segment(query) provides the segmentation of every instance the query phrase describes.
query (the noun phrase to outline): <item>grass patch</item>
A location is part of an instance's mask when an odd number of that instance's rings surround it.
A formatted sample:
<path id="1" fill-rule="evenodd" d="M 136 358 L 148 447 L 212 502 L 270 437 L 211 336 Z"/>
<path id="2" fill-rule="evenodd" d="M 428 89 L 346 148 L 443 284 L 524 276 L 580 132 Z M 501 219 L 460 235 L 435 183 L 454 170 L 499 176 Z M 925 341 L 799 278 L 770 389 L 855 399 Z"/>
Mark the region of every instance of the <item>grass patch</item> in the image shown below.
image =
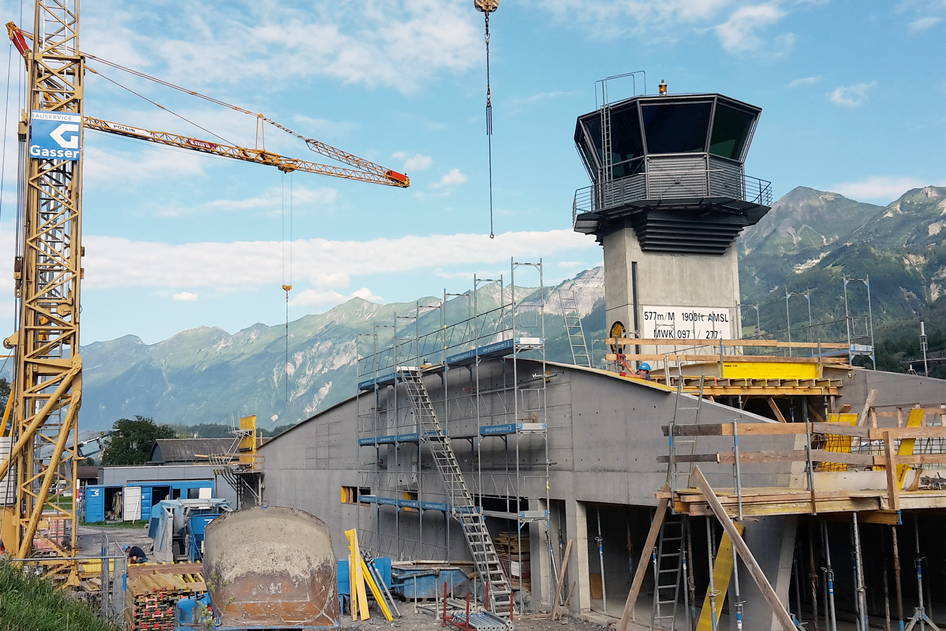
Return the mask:
<path id="1" fill-rule="evenodd" d="M 72 599 L 57 589 L 53 583 L 43 578 L 29 575 L 6 561 L 0 561 L 0 592 L 3 596 L 0 600 L 0 631 L 22 631 L 28 629 L 32 631 L 120 631 L 117 627 L 97 617 L 93 611 L 83 603 Z"/>

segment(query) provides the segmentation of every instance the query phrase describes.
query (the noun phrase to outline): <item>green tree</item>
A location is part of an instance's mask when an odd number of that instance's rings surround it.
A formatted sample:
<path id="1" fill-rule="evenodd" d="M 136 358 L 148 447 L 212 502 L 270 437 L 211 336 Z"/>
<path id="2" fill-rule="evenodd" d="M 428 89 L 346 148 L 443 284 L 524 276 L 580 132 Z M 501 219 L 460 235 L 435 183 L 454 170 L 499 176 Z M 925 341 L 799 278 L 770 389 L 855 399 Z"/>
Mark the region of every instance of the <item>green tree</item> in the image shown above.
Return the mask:
<path id="1" fill-rule="evenodd" d="M 6 408 L 5 407 L 9 398 L 11 391 L 11 385 L 9 381 L 5 378 L 0 378 L 0 414 L 2 414 L 2 410 Z"/>
<path id="2" fill-rule="evenodd" d="M 102 466 L 121 465 L 132 465 L 143 464 L 149 459 L 152 447 L 156 439 L 175 438 L 175 433 L 171 427 L 156 424 L 153 419 L 136 415 L 134 419 L 124 418 L 117 420 L 113 425 L 112 430 L 105 440 L 106 444 L 102 454 Z"/>

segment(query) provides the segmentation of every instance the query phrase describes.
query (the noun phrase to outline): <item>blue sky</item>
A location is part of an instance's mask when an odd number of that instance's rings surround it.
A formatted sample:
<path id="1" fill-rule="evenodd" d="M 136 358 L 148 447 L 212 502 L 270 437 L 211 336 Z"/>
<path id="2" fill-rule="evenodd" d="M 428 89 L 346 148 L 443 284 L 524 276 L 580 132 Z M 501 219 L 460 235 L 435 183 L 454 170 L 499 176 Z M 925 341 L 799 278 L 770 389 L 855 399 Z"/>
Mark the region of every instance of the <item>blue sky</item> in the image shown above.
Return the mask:
<path id="1" fill-rule="evenodd" d="M 469 289 L 472 275 L 508 272 L 508 257 L 545 258 L 547 283 L 600 263 L 601 251 L 592 239 L 569 231 L 571 197 L 587 180 L 571 140 L 576 117 L 594 108 L 594 81 L 605 76 L 644 68 L 649 92 L 664 78 L 673 92 L 721 92 L 764 108 L 746 172 L 773 181 L 776 197 L 799 185 L 837 191 L 857 199 L 886 204 L 910 187 L 946 183 L 946 0 L 773 0 L 765 3 L 730 0 L 506 0 L 492 20 L 496 240 L 488 239 L 482 17 L 467 0 L 437 0 L 225 3 L 103 0 L 83 3 L 82 50 L 268 115 L 303 133 L 410 174 L 414 186 L 403 190 L 274 169 L 88 132 L 85 147 L 86 274 L 83 295 L 83 339 L 86 343 L 132 333 L 152 343 L 191 326 L 214 325 L 232 332 L 258 322 L 283 322 L 283 200 L 292 186 L 293 284 L 290 318 L 324 310 L 354 295 L 388 302 Z M 237 144 L 254 146 L 256 120 L 90 62 L 92 68 Z M 212 138 L 205 132 L 90 73 L 85 113 L 138 126 Z M 8 123 L 0 240 L 0 290 L 9 295 L 16 171 L 14 125 Z M 318 159 L 302 143 L 271 128 L 266 131 L 266 147 L 297 158 Z M 10 120 L 23 79 L 22 63 L 13 55 Z M 19 2 L 0 3 L 8 17 L 22 24 Z M 0 301 L 0 315 L 9 330 L 13 303 Z"/>

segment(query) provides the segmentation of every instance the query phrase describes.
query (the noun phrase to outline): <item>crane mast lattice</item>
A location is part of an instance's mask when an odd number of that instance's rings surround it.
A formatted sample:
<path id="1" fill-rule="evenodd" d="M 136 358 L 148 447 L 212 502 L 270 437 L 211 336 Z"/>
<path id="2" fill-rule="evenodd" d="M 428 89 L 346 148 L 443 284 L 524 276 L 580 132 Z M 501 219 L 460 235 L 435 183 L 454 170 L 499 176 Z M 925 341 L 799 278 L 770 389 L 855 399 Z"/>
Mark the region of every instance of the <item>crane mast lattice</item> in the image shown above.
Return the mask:
<path id="1" fill-rule="evenodd" d="M 78 415 L 82 394 L 82 363 L 79 351 L 80 286 L 82 277 L 81 202 L 83 129 L 90 129 L 165 145 L 275 167 L 284 172 L 300 171 L 402 188 L 411 186 L 408 176 L 317 140 L 303 136 L 269 118 L 94 57 L 88 57 L 253 116 L 303 140 L 311 150 L 343 163 L 346 167 L 318 163 L 269 152 L 264 147 L 248 148 L 84 116 L 83 95 L 87 56 L 79 48 L 79 0 L 35 0 L 33 34 L 7 23 L 12 43 L 25 59 L 28 73 L 27 101 L 18 132 L 22 146 L 29 144 L 30 150 L 21 150 L 24 177 L 14 275 L 18 308 L 17 330 L 3 342 L 15 351 L 15 370 L 11 396 L 12 420 L 0 424 L 0 541 L 15 558 L 25 559 L 41 548 L 46 574 L 78 586 L 77 549 L 76 472 L 82 454 L 78 434 Z M 33 152 L 37 119 L 69 121 L 73 152 Z M 72 498 L 60 498 L 60 492 L 71 490 Z M 58 129 L 48 135 L 64 140 Z"/>

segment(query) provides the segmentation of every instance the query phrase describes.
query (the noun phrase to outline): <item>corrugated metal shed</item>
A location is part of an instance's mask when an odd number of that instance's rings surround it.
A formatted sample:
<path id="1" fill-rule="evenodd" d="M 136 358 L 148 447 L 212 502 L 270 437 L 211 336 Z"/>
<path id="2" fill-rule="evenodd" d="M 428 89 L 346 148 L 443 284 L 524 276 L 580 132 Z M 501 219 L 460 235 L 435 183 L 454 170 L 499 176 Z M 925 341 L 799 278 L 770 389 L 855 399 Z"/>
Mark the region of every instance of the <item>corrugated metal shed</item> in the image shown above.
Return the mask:
<path id="1" fill-rule="evenodd" d="M 157 439 L 151 453 L 150 462 L 156 464 L 199 464 L 208 462 L 207 455 L 212 454 L 222 454 L 228 452 L 235 444 L 235 438 L 190 438 L 186 439 Z"/>

